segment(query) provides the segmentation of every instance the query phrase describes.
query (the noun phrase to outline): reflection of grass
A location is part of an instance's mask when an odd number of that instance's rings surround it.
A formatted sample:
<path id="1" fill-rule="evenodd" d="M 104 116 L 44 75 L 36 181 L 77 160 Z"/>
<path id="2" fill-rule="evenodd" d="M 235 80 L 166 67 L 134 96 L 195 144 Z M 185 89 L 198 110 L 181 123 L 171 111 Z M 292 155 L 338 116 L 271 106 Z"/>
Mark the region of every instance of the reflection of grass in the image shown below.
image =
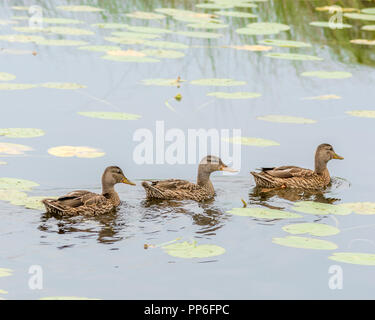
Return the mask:
<path id="1" fill-rule="evenodd" d="M 227 35 L 225 43 L 246 44 L 256 44 L 259 39 L 270 38 L 304 41 L 313 44 L 312 54 L 318 55 L 320 50 L 326 45 L 329 49 L 329 53 L 332 58 L 344 63 L 356 63 L 375 66 L 375 54 L 372 48 L 349 43 L 350 39 L 374 39 L 374 33 L 360 30 L 360 27 L 369 22 L 344 19 L 344 22 L 352 24 L 354 28 L 346 30 L 333 30 L 326 28 L 310 27 L 309 22 L 318 20 L 327 21 L 331 15 L 327 12 L 316 12 L 315 7 L 330 5 L 337 5 L 343 7 L 365 8 L 371 5 L 371 1 L 349 0 L 329 1 L 287 0 L 270 0 L 265 3 L 258 3 L 258 8 L 237 8 L 236 11 L 241 11 L 258 14 L 259 21 L 286 23 L 292 27 L 290 32 L 284 32 L 274 36 L 244 36 L 234 33 L 237 28 L 245 27 L 247 23 L 255 22 L 257 19 L 246 19 L 226 17 L 220 17 L 224 21 L 231 24 L 231 28 L 222 31 Z M 194 1 L 186 0 L 152 0 L 132 0 L 124 1 L 120 0 L 104 1 L 97 0 L 65 1 L 35 0 L 35 4 L 43 6 L 46 16 L 72 16 L 77 19 L 87 16 L 91 21 L 99 16 L 101 21 L 108 22 L 130 23 L 136 25 L 158 26 L 177 30 L 186 29 L 184 23 L 176 22 L 169 18 L 162 21 L 153 21 L 134 19 L 129 19 L 125 14 L 136 10 L 152 12 L 155 8 L 168 7 L 193 10 L 201 12 L 214 12 L 210 10 L 194 9 Z M 80 13 L 62 12 L 56 9 L 56 5 L 74 5 L 98 6 L 106 10 L 105 11 L 93 14 L 89 13 Z M 216 47 L 210 48 L 210 42 L 204 42 L 207 47 L 205 53 L 211 61 L 211 66 L 215 70 L 215 62 L 214 55 Z M 27 6 L 29 1 L 21 0 L 11 5 Z"/>

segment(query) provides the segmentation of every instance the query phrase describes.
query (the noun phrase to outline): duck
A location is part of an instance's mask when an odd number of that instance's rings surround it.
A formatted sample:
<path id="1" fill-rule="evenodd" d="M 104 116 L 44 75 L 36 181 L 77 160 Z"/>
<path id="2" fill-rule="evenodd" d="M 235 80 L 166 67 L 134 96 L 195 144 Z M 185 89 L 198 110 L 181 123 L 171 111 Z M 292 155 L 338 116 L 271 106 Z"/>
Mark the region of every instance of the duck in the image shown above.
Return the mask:
<path id="1" fill-rule="evenodd" d="M 164 200 L 193 200 L 199 202 L 210 200 L 215 197 L 215 191 L 210 178 L 211 173 L 217 171 L 236 172 L 238 171 L 225 165 L 221 159 L 216 156 L 208 155 L 201 160 L 198 167 L 197 183 L 193 183 L 186 180 L 174 179 L 155 181 L 148 183 L 145 181 L 141 183 L 146 192 L 146 198 L 149 200 L 155 199 Z"/>
<path id="2" fill-rule="evenodd" d="M 324 188 L 330 184 L 331 180 L 327 165 L 330 160 L 335 159 L 343 160 L 344 158 L 336 153 L 331 145 L 326 143 L 323 143 L 318 146 L 315 153 L 315 169 L 313 170 L 302 168 L 295 166 L 285 166 L 270 168 L 261 168 L 261 172 L 251 172 L 254 178 L 257 187 L 268 188 L 289 188 L 312 189 L 320 189 Z"/>
<path id="3" fill-rule="evenodd" d="M 114 186 L 119 183 L 128 184 L 134 186 L 135 184 L 126 178 L 121 168 L 117 166 L 110 166 L 105 169 L 101 180 L 102 184 L 102 193 L 99 194 L 84 190 L 77 190 L 69 193 L 56 199 L 51 199 L 49 198 L 41 200 L 46 209 L 47 213 L 55 214 L 59 216 L 76 216 L 80 215 L 85 216 L 97 216 L 104 215 L 112 211 L 120 205 L 121 201 L 117 192 L 115 191 Z"/>

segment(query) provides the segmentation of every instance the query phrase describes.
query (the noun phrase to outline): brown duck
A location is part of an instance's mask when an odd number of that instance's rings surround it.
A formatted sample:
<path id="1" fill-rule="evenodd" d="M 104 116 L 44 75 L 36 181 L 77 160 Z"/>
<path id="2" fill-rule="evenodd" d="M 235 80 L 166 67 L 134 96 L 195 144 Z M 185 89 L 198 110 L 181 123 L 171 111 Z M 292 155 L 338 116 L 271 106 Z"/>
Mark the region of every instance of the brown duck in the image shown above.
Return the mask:
<path id="1" fill-rule="evenodd" d="M 201 160 L 198 167 L 197 183 L 194 183 L 184 180 L 173 179 L 161 181 L 155 181 L 150 184 L 146 182 L 141 183 L 145 190 L 147 199 L 178 200 L 194 200 L 199 202 L 208 200 L 213 198 L 215 194 L 214 188 L 210 178 L 211 173 L 218 171 L 236 172 L 237 171 L 225 165 L 219 157 L 209 155 Z"/>
<path id="2" fill-rule="evenodd" d="M 121 204 L 120 198 L 114 188 L 115 184 L 120 183 L 135 185 L 135 184 L 127 179 L 120 168 L 116 166 L 111 166 L 106 168 L 102 176 L 102 194 L 97 194 L 89 191 L 81 190 L 74 191 L 56 199 L 46 199 L 42 200 L 48 213 L 56 214 L 62 216 L 74 216 L 78 215 L 93 216 L 103 215 L 110 212 Z"/>
<path id="3" fill-rule="evenodd" d="M 325 187 L 329 184 L 331 180 L 329 172 L 327 168 L 327 163 L 333 159 L 344 159 L 344 158 L 336 154 L 332 146 L 328 144 L 320 144 L 316 150 L 315 155 L 315 170 L 306 169 L 294 166 L 284 166 L 273 168 L 262 168 L 260 172 L 250 172 L 254 177 L 257 186 L 265 188 L 290 188 L 313 189 L 320 189 Z"/>

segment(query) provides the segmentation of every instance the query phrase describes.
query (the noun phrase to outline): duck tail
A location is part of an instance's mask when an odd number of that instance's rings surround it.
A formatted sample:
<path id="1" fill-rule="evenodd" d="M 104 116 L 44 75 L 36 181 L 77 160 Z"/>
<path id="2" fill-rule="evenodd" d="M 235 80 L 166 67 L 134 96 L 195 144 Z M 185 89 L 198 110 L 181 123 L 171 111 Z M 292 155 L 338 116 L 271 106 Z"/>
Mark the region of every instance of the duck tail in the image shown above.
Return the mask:
<path id="1" fill-rule="evenodd" d="M 164 198 L 164 196 L 162 192 L 156 188 L 149 184 L 145 181 L 143 181 L 142 184 L 143 188 L 145 189 L 147 198 L 151 199 L 152 198 Z"/>
<path id="2" fill-rule="evenodd" d="M 61 215 L 64 210 L 64 208 L 60 206 L 56 203 L 56 199 L 50 199 L 46 198 L 48 199 L 43 199 L 42 202 L 44 205 L 48 213 L 51 213 Z"/>
<path id="3" fill-rule="evenodd" d="M 264 173 L 252 172 L 250 172 L 253 176 L 256 184 L 257 186 L 264 187 L 268 188 L 273 186 L 274 185 L 274 181 L 270 178 L 264 175 Z"/>

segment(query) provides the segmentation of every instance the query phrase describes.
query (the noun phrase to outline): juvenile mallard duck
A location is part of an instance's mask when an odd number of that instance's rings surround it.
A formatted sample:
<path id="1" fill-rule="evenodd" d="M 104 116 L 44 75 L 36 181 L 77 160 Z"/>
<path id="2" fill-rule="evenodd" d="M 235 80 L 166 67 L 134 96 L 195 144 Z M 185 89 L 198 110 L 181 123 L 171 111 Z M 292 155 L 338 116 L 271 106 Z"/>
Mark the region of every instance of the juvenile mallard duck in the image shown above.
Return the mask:
<path id="1" fill-rule="evenodd" d="M 74 216 L 78 215 L 93 216 L 102 215 L 108 213 L 120 205 L 120 199 L 114 188 L 115 184 L 120 183 L 135 185 L 135 184 L 127 179 L 120 168 L 116 166 L 111 166 L 106 168 L 102 176 L 102 194 L 98 194 L 83 190 L 79 190 L 71 192 L 57 199 L 46 199 L 42 200 L 48 213 L 57 214 L 63 216 Z"/>
<path id="2" fill-rule="evenodd" d="M 316 150 L 315 157 L 315 171 L 294 166 L 284 166 L 273 168 L 262 168 L 262 172 L 250 172 L 254 177 L 257 186 L 265 188 L 290 188 L 313 189 L 320 189 L 326 187 L 331 181 L 329 172 L 327 168 L 327 163 L 332 159 L 344 159 L 344 158 L 336 154 L 332 146 L 328 144 L 320 144 Z"/>
<path id="3" fill-rule="evenodd" d="M 212 172 L 219 171 L 236 172 L 237 171 L 225 165 L 219 157 L 209 155 L 202 159 L 198 168 L 197 184 L 184 180 L 173 179 L 161 181 L 155 181 L 150 184 L 143 182 L 142 185 L 146 192 L 147 199 L 178 200 L 194 200 L 199 202 L 208 200 L 214 197 L 215 191 L 212 183 L 210 180 L 210 176 Z"/>

